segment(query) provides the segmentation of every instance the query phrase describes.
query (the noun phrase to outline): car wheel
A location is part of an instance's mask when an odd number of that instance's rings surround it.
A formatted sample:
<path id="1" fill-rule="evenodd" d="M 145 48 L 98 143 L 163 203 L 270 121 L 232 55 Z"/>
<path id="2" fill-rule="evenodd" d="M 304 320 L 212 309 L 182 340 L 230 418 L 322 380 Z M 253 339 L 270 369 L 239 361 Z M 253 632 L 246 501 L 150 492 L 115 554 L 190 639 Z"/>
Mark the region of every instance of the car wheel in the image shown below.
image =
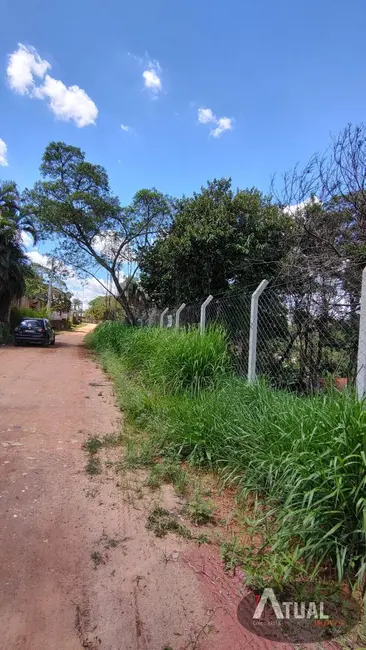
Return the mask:
<path id="1" fill-rule="evenodd" d="M 55 345 L 55 336 L 51 342 L 51 345 Z"/>

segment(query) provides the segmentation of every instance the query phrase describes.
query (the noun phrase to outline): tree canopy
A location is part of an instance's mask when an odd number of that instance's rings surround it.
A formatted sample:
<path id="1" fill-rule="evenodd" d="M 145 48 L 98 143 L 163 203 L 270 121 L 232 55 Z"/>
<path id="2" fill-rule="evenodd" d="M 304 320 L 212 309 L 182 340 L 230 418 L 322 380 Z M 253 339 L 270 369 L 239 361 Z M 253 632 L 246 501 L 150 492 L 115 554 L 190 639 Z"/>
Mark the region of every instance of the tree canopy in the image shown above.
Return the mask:
<path id="1" fill-rule="evenodd" d="M 194 300 L 206 295 L 221 293 L 234 286 L 238 288 L 255 287 L 264 277 L 271 278 L 278 272 L 279 264 L 289 249 L 293 227 L 293 220 L 256 189 L 232 191 L 230 179 L 213 180 L 190 198 L 184 198 L 177 202 L 175 219 L 152 245 L 142 247 L 140 255 L 141 281 L 149 296 L 162 305 L 174 305 L 185 300 Z"/>
<path id="2" fill-rule="evenodd" d="M 96 278 L 104 290 L 111 290 L 100 278 L 100 267 L 112 278 L 114 295 L 123 308 L 128 322 L 135 323 L 135 317 L 130 307 L 128 296 L 128 284 L 122 282 L 127 275 L 132 279 L 138 270 L 138 251 L 141 246 L 147 246 L 170 220 L 173 207 L 170 199 L 154 189 L 138 191 L 129 206 L 121 207 L 119 199 L 111 193 L 107 172 L 100 166 L 88 162 L 80 149 L 60 142 L 51 142 L 46 148 L 40 169 L 43 180 L 37 182 L 33 189 L 24 192 L 23 203 L 25 212 L 30 214 L 44 236 L 56 236 L 58 240 L 57 255 L 67 264 L 75 268 L 78 272 Z"/>
<path id="3" fill-rule="evenodd" d="M 105 320 L 122 320 L 124 315 L 120 303 L 113 297 L 103 295 L 105 296 L 98 296 L 90 301 L 87 309 L 84 314 L 84 317 L 94 323 L 99 323 Z"/>

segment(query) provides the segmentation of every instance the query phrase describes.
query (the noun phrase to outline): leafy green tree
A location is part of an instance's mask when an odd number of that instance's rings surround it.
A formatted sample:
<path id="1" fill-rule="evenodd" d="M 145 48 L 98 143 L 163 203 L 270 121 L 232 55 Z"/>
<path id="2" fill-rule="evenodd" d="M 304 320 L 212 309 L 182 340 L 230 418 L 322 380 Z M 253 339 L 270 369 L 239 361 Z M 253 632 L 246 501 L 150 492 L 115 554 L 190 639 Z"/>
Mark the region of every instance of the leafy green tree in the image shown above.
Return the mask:
<path id="1" fill-rule="evenodd" d="M 85 312 L 84 317 L 93 322 L 98 323 L 107 320 L 122 320 L 124 314 L 120 304 L 115 298 L 108 296 L 98 296 L 89 302 L 88 308 Z"/>
<path id="2" fill-rule="evenodd" d="M 53 289 L 53 293 L 51 306 L 51 310 L 57 312 L 62 313 L 66 312 L 67 313 L 71 310 L 72 300 L 71 302 L 72 293 L 68 292 L 61 291 L 57 289 Z"/>
<path id="3" fill-rule="evenodd" d="M 132 205 L 122 208 L 117 197 L 112 194 L 107 174 L 103 167 L 88 162 L 80 149 L 61 142 L 51 142 L 45 150 L 40 170 L 43 180 L 36 183 L 32 190 L 26 190 L 23 197 L 24 212 L 32 215 L 36 223 L 45 236 L 57 237 L 59 242 L 57 253 L 59 258 L 82 274 L 96 278 L 103 288 L 113 294 L 124 310 L 127 321 L 133 324 L 136 320 L 128 299 L 128 286 L 123 285 L 121 278 L 127 273 L 132 279 L 138 272 L 137 253 L 140 247 L 148 245 L 169 221 L 172 210 L 171 200 L 155 190 L 141 190 L 133 197 Z M 113 291 L 99 279 L 101 267 L 108 273 L 113 283 Z"/>
<path id="4" fill-rule="evenodd" d="M 47 298 L 47 284 L 44 279 L 42 275 L 35 264 L 30 264 L 29 272 L 25 280 L 25 284 L 24 295 L 29 298 L 44 301 L 46 304 Z"/>
<path id="5" fill-rule="evenodd" d="M 177 202 L 175 219 L 169 228 L 161 233 L 152 245 L 142 247 L 140 256 L 141 282 L 150 297 L 162 305 L 177 304 L 182 301 L 192 301 L 210 293 L 214 295 L 238 287 L 242 288 L 253 287 L 265 277 L 270 278 L 276 273 L 280 261 L 288 249 L 293 224 L 292 220 L 256 189 L 232 191 L 230 178 L 211 181 L 191 198 L 185 198 Z"/>

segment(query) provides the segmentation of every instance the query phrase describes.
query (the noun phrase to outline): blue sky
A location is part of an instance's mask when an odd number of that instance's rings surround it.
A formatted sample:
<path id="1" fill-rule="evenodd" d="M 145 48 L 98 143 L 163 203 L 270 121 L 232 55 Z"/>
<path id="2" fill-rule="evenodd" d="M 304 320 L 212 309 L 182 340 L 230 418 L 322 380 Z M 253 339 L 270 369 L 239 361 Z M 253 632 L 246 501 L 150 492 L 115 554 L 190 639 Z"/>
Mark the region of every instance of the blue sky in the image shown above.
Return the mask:
<path id="1" fill-rule="evenodd" d="M 278 174 L 327 146 L 330 132 L 336 132 L 347 123 L 365 120 L 366 92 L 363 40 L 359 35 L 366 18 L 366 6 L 363 0 L 330 0 L 295 2 L 288 0 L 227 1 L 187 0 L 124 3 L 110 0 L 64 0 L 60 2 L 2 0 L 2 32 L 0 47 L 0 138 L 4 144 L 0 148 L 0 178 L 13 178 L 22 188 L 36 181 L 42 152 L 50 140 L 60 140 L 81 147 L 91 161 L 105 165 L 114 191 L 127 203 L 139 188 L 155 186 L 161 191 L 177 195 L 194 191 L 212 177 L 231 176 L 235 187 L 257 186 L 266 192 L 273 172 Z M 20 42 L 28 49 L 18 50 Z"/>

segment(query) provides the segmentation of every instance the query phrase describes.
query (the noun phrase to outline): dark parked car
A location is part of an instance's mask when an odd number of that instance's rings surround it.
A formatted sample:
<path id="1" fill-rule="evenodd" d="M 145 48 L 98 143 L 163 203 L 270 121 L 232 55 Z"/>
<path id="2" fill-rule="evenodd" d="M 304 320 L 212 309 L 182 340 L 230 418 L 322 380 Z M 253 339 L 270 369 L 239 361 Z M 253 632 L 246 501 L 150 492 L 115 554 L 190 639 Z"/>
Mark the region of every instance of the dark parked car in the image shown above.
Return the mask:
<path id="1" fill-rule="evenodd" d="M 55 345 L 55 334 L 48 319 L 44 318 L 23 318 L 15 329 L 15 345 L 20 345 L 23 343 L 37 343 L 43 345 Z"/>

